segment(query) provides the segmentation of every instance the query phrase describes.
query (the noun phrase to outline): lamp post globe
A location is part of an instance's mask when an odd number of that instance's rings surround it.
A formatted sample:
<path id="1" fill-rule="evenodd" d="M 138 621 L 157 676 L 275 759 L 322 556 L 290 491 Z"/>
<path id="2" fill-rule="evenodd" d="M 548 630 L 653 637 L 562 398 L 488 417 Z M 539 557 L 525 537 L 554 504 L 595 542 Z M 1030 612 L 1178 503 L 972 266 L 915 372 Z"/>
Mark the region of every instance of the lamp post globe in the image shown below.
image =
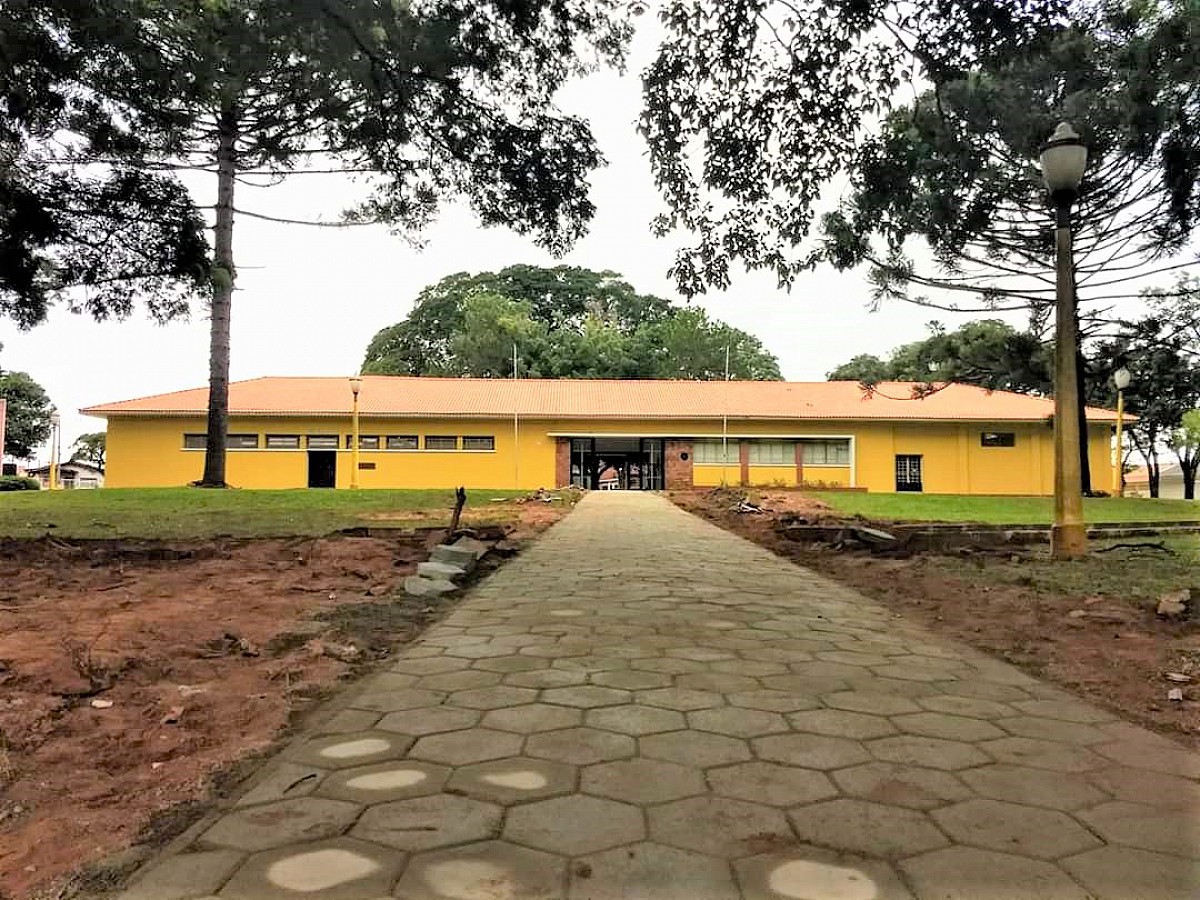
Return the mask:
<path id="1" fill-rule="evenodd" d="M 349 379 L 350 388 L 352 395 L 352 420 L 350 488 L 356 490 L 359 486 L 359 459 L 360 447 L 359 418 L 359 396 L 362 386 L 362 377 L 354 376 Z"/>
<path id="2" fill-rule="evenodd" d="M 1123 391 L 1127 389 L 1131 381 L 1132 376 L 1127 368 L 1122 367 L 1114 373 L 1113 377 L 1114 385 L 1118 391 Z"/>
<path id="3" fill-rule="evenodd" d="M 51 457 L 48 482 L 49 490 L 56 490 L 58 486 L 58 476 L 60 441 L 61 417 L 57 410 L 53 409 L 50 415 L 50 422 L 52 426 L 51 445 Z"/>
<path id="4" fill-rule="evenodd" d="M 1124 428 L 1124 392 L 1130 385 L 1132 377 L 1128 369 L 1122 366 L 1113 373 L 1113 383 L 1117 390 L 1117 414 L 1115 440 L 1115 457 L 1113 487 L 1113 496 L 1122 497 L 1124 489 L 1124 440 L 1123 436 Z"/>
<path id="5" fill-rule="evenodd" d="M 1079 189 L 1088 160 L 1088 152 L 1080 136 L 1069 123 L 1064 122 L 1059 124 L 1049 140 L 1041 149 L 1040 162 L 1044 182 L 1052 197 L 1065 193 L 1069 195 L 1069 200 L 1073 200 Z"/>

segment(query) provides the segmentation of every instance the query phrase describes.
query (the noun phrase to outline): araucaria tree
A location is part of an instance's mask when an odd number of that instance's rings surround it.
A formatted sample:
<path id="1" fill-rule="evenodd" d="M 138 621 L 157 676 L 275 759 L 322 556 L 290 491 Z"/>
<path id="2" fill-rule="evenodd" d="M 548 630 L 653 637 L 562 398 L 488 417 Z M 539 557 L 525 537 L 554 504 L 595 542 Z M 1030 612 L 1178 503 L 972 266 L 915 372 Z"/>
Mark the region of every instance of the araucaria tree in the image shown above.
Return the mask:
<path id="1" fill-rule="evenodd" d="M 1197 261 L 1186 249 L 1200 212 L 1200 53 L 1200 8 L 1191 0 L 1071 0 L 914 0 L 861 3 L 838 0 L 743 0 L 727 4 L 674 0 L 663 15 L 669 32 L 646 79 L 647 109 L 642 120 L 658 182 L 671 210 L 658 224 L 700 236 L 675 259 L 674 275 L 685 293 L 725 286 L 732 263 L 774 271 L 785 285 L 818 264 L 868 270 L 876 301 L 900 299 L 940 309 L 983 312 L 1027 310 L 1036 336 L 1043 336 L 1054 297 L 1052 220 L 1036 164 L 1039 148 L 1060 120 L 1073 121 L 1089 146 L 1091 160 L 1076 208 L 1076 279 L 1080 300 L 1098 317 L 1113 300 L 1136 295 L 1150 277 Z M 826 189 L 840 176 L 849 180 L 839 200 Z"/>
<path id="2" fill-rule="evenodd" d="M 602 161 L 586 123 L 557 109 L 553 96 L 567 79 L 601 62 L 620 62 L 628 28 L 617 0 L 483 0 L 436 0 L 428 3 L 328 0 L 89 0 L 88 14 L 76 16 L 67 0 L 33 3 L 14 0 L 16 11 L 0 11 L 0 28 L 9 24 L 67 57 L 57 94 L 72 99 L 35 130 L 20 123 L 31 117 L 19 100 L 41 88 L 32 68 L 10 87 L 0 119 L 18 139 L 15 156 L 42 179 L 29 202 L 42 212 L 53 207 L 53 179 L 84 180 L 97 164 L 132 173 L 136 183 L 176 187 L 178 170 L 200 170 L 215 175 L 212 251 L 206 256 L 188 244 L 185 263 L 201 258 L 211 324 L 208 436 L 202 485 L 224 486 L 231 303 L 236 280 L 233 227 L 238 214 L 271 218 L 238 200 L 238 185 L 249 179 L 336 172 L 367 173 L 374 193 L 346 216 L 344 223 L 386 222 L 407 233 L 427 224 L 444 198 L 465 197 L 485 225 L 505 224 L 559 253 L 577 238 L 594 212 L 587 195 L 586 175 Z M 98 210 L 84 198 L 69 217 L 73 232 L 41 239 L 41 259 L 56 263 L 56 288 L 93 283 L 60 261 L 106 240 L 106 229 L 120 229 L 128 214 L 103 216 L 92 226 Z M 0 286 L 18 307 L 32 292 L 28 281 L 5 279 Z M 104 122 L 105 128 L 76 129 L 77 105 Z M 74 137 L 64 147 L 54 136 L 65 130 Z M 179 215 L 184 220 L 196 210 L 189 201 Z M 127 311 L 117 302 L 102 310 Z"/>

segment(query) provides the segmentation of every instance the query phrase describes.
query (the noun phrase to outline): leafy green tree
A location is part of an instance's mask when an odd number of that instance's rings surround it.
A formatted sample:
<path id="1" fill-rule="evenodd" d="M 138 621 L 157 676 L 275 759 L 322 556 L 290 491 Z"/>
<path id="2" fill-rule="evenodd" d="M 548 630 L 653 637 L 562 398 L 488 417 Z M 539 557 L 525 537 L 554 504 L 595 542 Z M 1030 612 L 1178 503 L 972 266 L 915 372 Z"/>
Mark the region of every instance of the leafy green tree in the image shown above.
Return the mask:
<path id="1" fill-rule="evenodd" d="M 6 425 L 3 452 L 19 459 L 27 459 L 33 456 L 34 450 L 50 438 L 52 429 L 51 418 L 54 408 L 43 388 L 26 372 L 0 372 L 0 398 L 7 402 Z"/>
<path id="2" fill-rule="evenodd" d="M 136 171 L 196 169 L 216 174 L 212 256 L 205 272 L 210 288 L 210 374 L 207 444 L 202 486 L 224 486 L 228 410 L 229 324 L 236 274 L 232 228 L 237 215 L 273 218 L 235 202 L 236 187 L 248 179 L 335 171 L 370 173 L 373 194 L 348 214 L 342 224 L 385 222 L 411 234 L 429 222 L 443 197 L 464 196 L 485 225 L 504 224 L 559 253 L 579 236 L 595 210 L 587 196 L 587 174 L 602 161 L 586 123 L 558 111 L 554 95 L 567 80 L 601 61 L 619 61 L 629 28 L 609 0 L 565 4 L 551 0 L 443 0 L 427 4 L 342 0 L 337 3 L 252 0 L 105 0 L 103 16 L 73 20 L 67 32 L 32 13 L 33 34 L 65 43 L 73 55 L 115 58 L 120 78 L 97 76 L 98 64 L 72 71 L 67 91 L 117 113 L 110 120 L 119 137 L 103 145 L 89 139 L 53 163 L 74 169 L 111 159 Z M 119 46 L 105 40 L 108 21 L 121 19 Z M 60 130 L 73 124 L 65 114 L 51 124 Z"/>
<path id="3" fill-rule="evenodd" d="M 853 379 L 869 384 L 887 380 L 937 383 L 956 382 L 978 385 L 989 389 L 1041 394 L 1049 393 L 1051 383 L 1049 350 L 1034 336 L 1017 330 L 1001 320 L 987 319 L 968 323 L 949 333 L 938 323 L 931 323 L 931 336 L 895 349 L 886 362 L 873 356 L 859 356 L 830 373 L 830 379 Z"/>
<path id="4" fill-rule="evenodd" d="M 1197 472 L 1200 467 L 1200 409 L 1192 409 L 1182 415 L 1180 427 L 1172 434 L 1169 443 L 1178 460 L 1183 477 L 1185 499 L 1195 499 L 1195 488 Z"/>
<path id="5" fill-rule="evenodd" d="M 672 306 L 665 298 L 639 294 L 617 274 L 563 266 L 547 269 L 523 264 L 492 273 L 450 275 L 422 291 L 406 320 L 379 331 L 369 344 L 362 369 L 365 374 L 429 375 L 504 377 L 512 375 L 512 346 L 517 343 L 519 373 L 524 376 L 562 378 L 724 378 L 726 346 L 730 348 L 730 372 L 734 378 L 756 380 L 781 378 L 777 361 L 754 336 L 708 318 L 702 310 Z"/>
<path id="6" fill-rule="evenodd" d="M 106 432 L 95 432 L 79 435 L 72 447 L 71 460 L 89 463 L 103 471 L 105 466 L 106 440 Z"/>

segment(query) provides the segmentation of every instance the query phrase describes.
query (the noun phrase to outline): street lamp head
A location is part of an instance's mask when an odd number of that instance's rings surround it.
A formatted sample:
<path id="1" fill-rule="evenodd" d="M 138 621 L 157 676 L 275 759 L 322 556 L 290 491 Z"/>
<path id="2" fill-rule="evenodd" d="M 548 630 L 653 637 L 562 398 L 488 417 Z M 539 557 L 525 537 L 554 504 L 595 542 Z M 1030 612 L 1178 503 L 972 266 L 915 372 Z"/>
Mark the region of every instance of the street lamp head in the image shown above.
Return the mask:
<path id="1" fill-rule="evenodd" d="M 55 410 L 50 413 L 50 422 L 54 428 L 58 428 L 61 423 L 61 418 L 59 413 Z"/>
<path id="2" fill-rule="evenodd" d="M 629 13 L 635 17 L 639 17 L 643 15 L 647 12 L 647 8 L 646 4 L 637 0 L 632 0 L 628 6 Z"/>
<path id="3" fill-rule="evenodd" d="M 1131 381 L 1131 373 L 1123 366 L 1113 373 L 1113 382 L 1118 391 L 1124 391 L 1129 385 Z"/>
<path id="4" fill-rule="evenodd" d="M 361 391 L 362 385 L 362 378 L 355 376 L 349 379 L 350 388 L 353 396 L 357 397 Z"/>
<path id="5" fill-rule="evenodd" d="M 1061 122 L 1048 142 L 1042 147 L 1040 161 L 1043 177 L 1046 185 L 1052 195 L 1066 195 L 1073 196 L 1079 189 L 1088 160 L 1088 152 L 1079 135 L 1069 123 Z"/>

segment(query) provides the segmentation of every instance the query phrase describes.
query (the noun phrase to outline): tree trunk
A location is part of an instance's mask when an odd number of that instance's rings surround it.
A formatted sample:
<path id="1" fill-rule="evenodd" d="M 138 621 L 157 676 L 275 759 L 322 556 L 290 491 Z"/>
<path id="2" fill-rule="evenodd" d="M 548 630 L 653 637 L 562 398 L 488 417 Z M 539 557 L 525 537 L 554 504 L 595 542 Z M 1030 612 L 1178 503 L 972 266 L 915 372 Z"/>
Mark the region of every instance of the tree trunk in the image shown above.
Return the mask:
<path id="1" fill-rule="evenodd" d="M 1090 494 L 1092 490 L 1090 466 L 1089 445 L 1089 433 L 1086 412 L 1087 398 L 1086 383 L 1086 362 L 1081 349 L 1076 353 L 1076 367 L 1079 398 L 1079 415 L 1081 490 L 1084 495 Z"/>
<path id="2" fill-rule="evenodd" d="M 233 255 L 234 193 L 237 162 L 238 116 L 233 104 L 223 104 L 218 120 L 217 176 L 218 180 L 215 217 L 210 336 L 210 374 L 205 463 L 203 477 L 198 486 L 220 488 L 226 487 L 226 459 L 228 420 L 228 396 L 230 349 L 230 326 L 232 299 L 236 274 Z"/>
<path id="3" fill-rule="evenodd" d="M 1147 463 L 1148 485 L 1151 498 L 1158 498 L 1160 487 L 1160 471 L 1156 453 L 1152 451 L 1146 458 Z"/>

